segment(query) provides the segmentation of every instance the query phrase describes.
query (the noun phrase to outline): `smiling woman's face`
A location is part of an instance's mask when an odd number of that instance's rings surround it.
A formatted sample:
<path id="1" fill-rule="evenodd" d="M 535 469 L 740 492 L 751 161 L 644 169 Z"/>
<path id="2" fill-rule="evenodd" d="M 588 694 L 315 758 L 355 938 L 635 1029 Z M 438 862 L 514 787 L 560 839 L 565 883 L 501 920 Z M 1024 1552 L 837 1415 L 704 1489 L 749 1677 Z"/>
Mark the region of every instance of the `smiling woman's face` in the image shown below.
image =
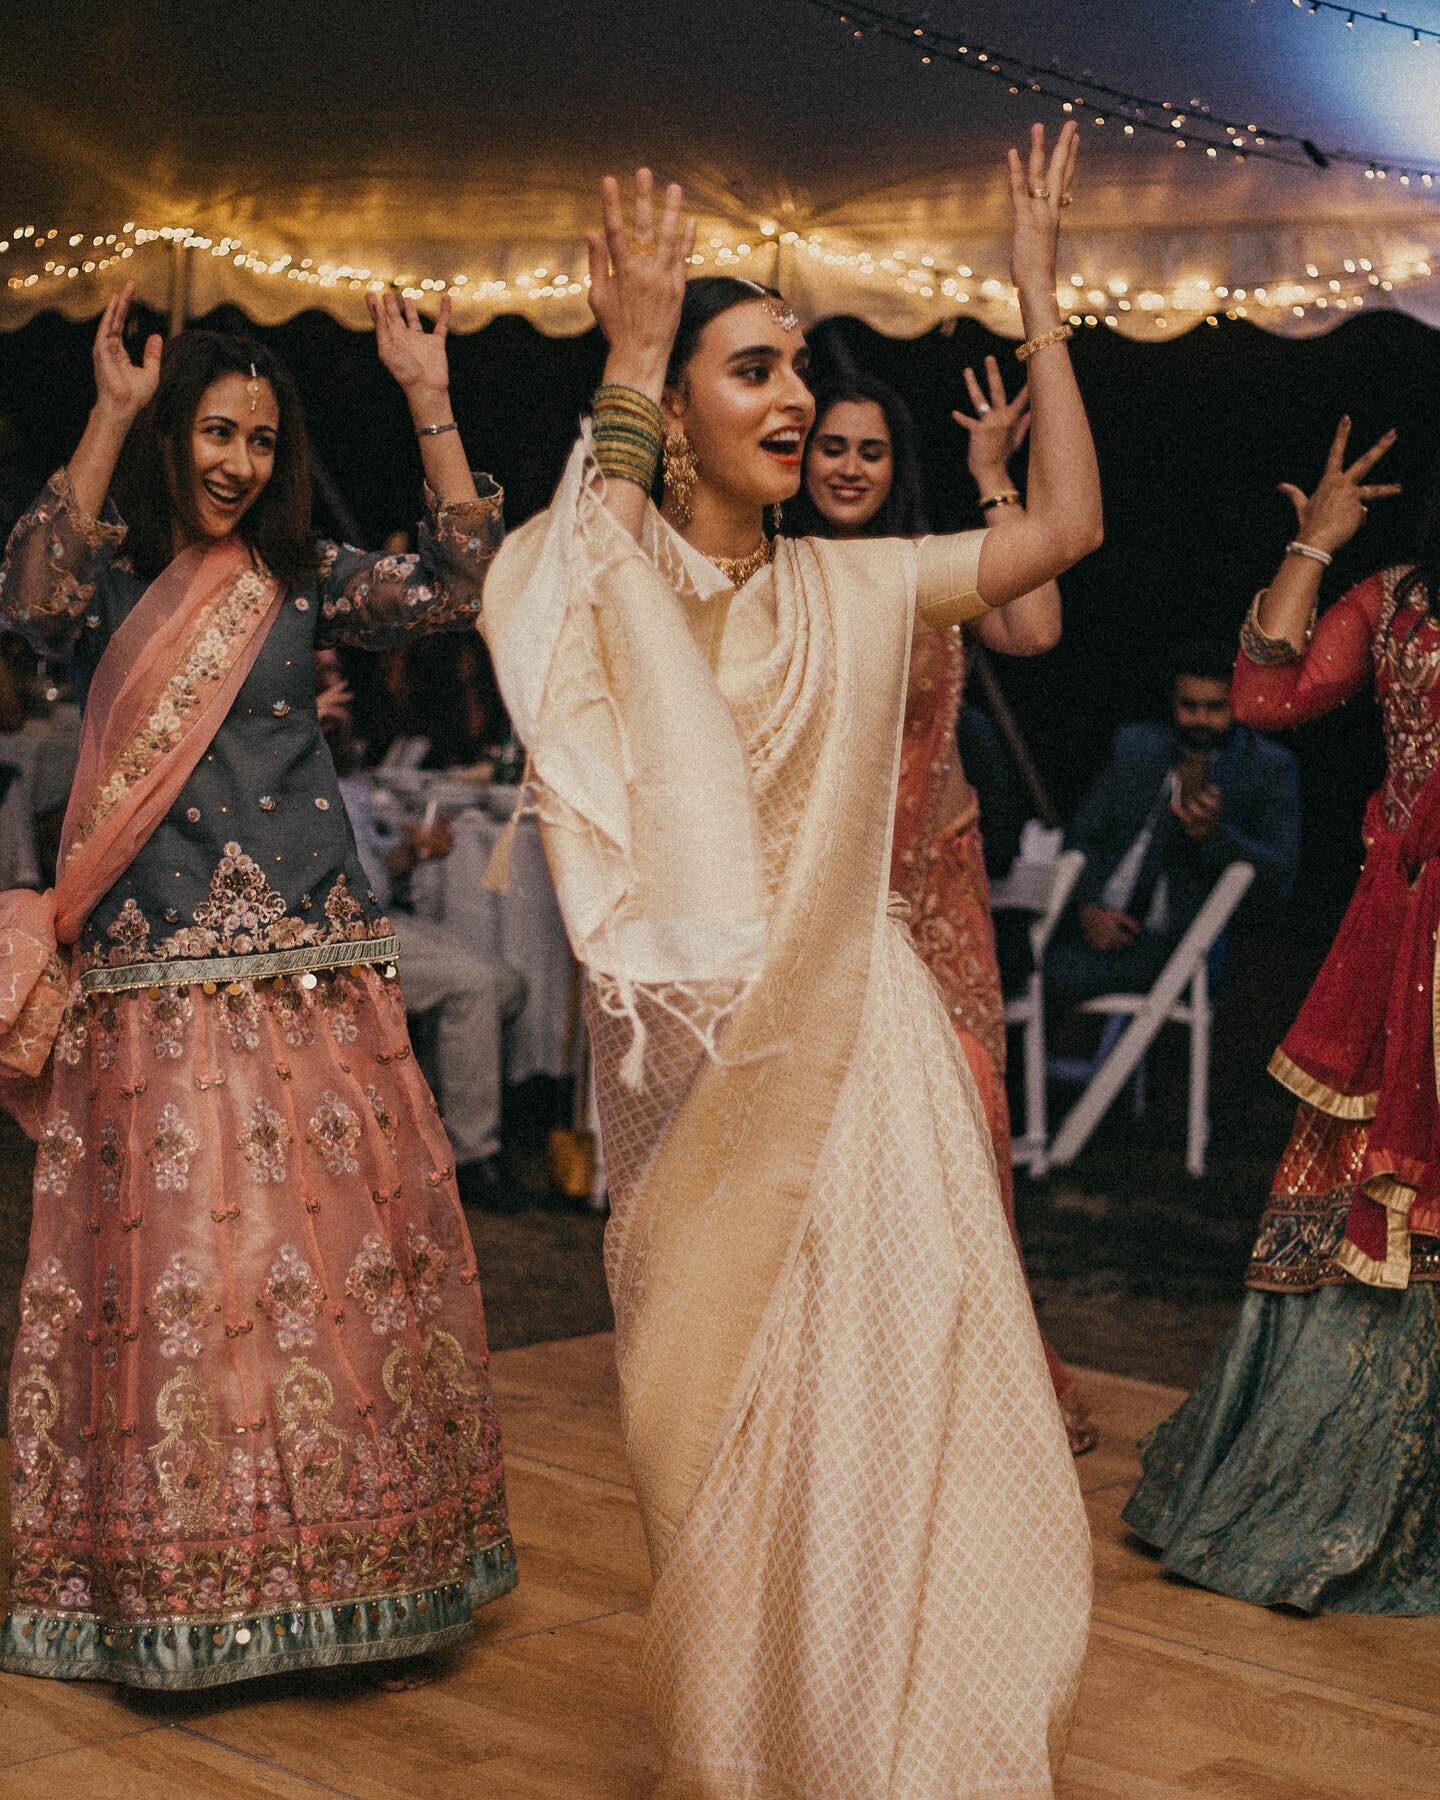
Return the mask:
<path id="1" fill-rule="evenodd" d="M 810 499 L 825 520 L 842 536 L 859 534 L 871 522 L 889 496 L 894 478 L 893 444 L 882 407 L 872 400 L 844 400 L 831 405 L 812 433 L 805 460 L 805 484 Z"/>
<path id="2" fill-rule="evenodd" d="M 181 508 L 203 539 L 221 539 L 234 532 L 273 474 L 280 419 L 278 400 L 269 382 L 261 378 L 253 401 L 246 378 L 236 372 L 219 377 L 203 391 L 190 434 L 190 472 L 185 506 Z"/>

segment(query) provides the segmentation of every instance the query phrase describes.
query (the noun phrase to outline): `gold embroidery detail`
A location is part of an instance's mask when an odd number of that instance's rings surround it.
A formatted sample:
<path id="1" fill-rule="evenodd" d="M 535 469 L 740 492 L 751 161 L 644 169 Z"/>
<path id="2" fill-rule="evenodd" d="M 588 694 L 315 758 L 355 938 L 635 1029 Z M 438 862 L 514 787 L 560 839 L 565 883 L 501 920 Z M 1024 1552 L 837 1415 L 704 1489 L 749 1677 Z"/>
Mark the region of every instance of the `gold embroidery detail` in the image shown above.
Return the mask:
<path id="1" fill-rule="evenodd" d="M 295 1514 L 303 1522 L 326 1519 L 343 1472 L 346 1437 L 330 1421 L 335 1392 L 329 1378 L 302 1358 L 296 1358 L 275 1387 L 276 1409 L 283 1423 L 279 1438 Z"/>
<path id="2" fill-rule="evenodd" d="M 14 1449 L 13 1482 L 13 1528 L 35 1532 L 43 1526 L 49 1493 L 63 1465 L 62 1453 L 49 1433 L 60 1419 L 61 1403 L 58 1385 L 40 1369 L 32 1368 L 15 1378 L 10 1401 L 10 1440 Z"/>
<path id="3" fill-rule="evenodd" d="M 253 568 L 243 571 L 200 617 L 178 667 L 149 705 L 147 719 L 120 750 L 90 811 L 77 828 L 71 858 L 130 790 L 151 773 L 159 761 L 177 746 L 191 726 L 207 685 L 212 687 L 225 679 L 243 645 L 247 625 L 270 604 L 273 583 Z"/>
<path id="4" fill-rule="evenodd" d="M 425 1468 L 435 1452 L 412 1433 L 400 1430 L 411 1418 L 418 1404 L 428 1417 L 430 1431 L 454 1429 L 459 1447 L 469 1456 L 473 1451 L 481 1429 L 481 1414 L 476 1404 L 480 1390 L 469 1377 L 461 1344 L 452 1334 L 437 1327 L 426 1333 L 419 1356 L 407 1345 L 397 1345 L 384 1362 L 382 1377 L 386 1393 L 397 1404 L 396 1429 L 408 1459 L 417 1470 Z"/>
<path id="5" fill-rule="evenodd" d="M 214 1418 L 211 1402 L 193 1369 L 184 1369 L 162 1386 L 155 1408 L 157 1421 L 167 1434 L 148 1451 L 162 1499 L 170 1506 L 184 1531 L 198 1535 L 209 1523 L 219 1485 L 222 1445 L 208 1434 Z"/>
<path id="6" fill-rule="evenodd" d="M 309 945 L 281 952 L 200 958 L 130 967 L 88 969 L 81 977 L 81 992 L 86 995 L 118 992 L 163 985 L 216 984 L 233 979 L 259 980 L 296 973 L 393 961 L 399 954 L 399 938 L 393 934 L 365 941 Z"/>

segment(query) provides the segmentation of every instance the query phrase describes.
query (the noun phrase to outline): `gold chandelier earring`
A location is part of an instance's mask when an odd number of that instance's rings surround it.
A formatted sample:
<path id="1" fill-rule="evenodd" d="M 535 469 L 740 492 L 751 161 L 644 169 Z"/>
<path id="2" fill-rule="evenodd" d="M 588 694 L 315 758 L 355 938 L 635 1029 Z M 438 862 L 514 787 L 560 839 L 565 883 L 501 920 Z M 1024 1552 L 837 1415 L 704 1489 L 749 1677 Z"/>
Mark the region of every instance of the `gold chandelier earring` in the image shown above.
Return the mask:
<path id="1" fill-rule="evenodd" d="M 694 491 L 698 475 L 698 466 L 693 449 L 683 431 L 678 430 L 665 434 L 663 454 L 663 487 L 676 522 L 682 526 L 690 521 Z"/>
<path id="2" fill-rule="evenodd" d="M 781 533 L 783 522 L 783 505 L 779 502 L 774 502 L 767 509 L 770 527 L 770 533 L 772 537 L 777 536 Z"/>

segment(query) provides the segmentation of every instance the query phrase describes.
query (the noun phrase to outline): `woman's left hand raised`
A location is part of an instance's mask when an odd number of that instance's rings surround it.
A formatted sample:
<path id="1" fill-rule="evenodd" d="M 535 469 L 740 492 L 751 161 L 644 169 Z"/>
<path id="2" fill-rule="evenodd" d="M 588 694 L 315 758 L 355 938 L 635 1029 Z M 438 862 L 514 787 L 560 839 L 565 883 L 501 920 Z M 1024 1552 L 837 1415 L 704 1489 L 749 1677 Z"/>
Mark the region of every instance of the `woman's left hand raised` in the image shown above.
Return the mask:
<path id="1" fill-rule="evenodd" d="M 406 296 L 402 301 L 388 289 L 383 294 L 367 293 L 366 299 L 375 327 L 377 349 L 380 359 L 413 404 L 416 398 L 446 396 L 449 386 L 447 337 L 452 305 L 448 294 L 442 298 L 433 332 L 427 332 L 414 302 Z"/>
<path id="2" fill-rule="evenodd" d="M 951 418 L 966 431 L 969 441 L 968 464 L 971 475 L 981 484 L 1006 477 L 1007 466 L 1029 433 L 1029 385 L 1022 385 L 1013 400 L 1007 400 L 998 360 L 992 355 L 985 358 L 986 393 L 972 368 L 967 367 L 964 376 L 974 415 L 952 410 Z"/>
<path id="3" fill-rule="evenodd" d="M 1079 147 L 1079 126 L 1070 119 L 1063 126 L 1047 159 L 1045 128 L 1039 123 L 1032 126 L 1026 160 L 1013 147 L 1007 154 L 1013 221 L 1011 259 L 1011 276 L 1022 299 L 1055 298 L 1058 237 L 1061 210 L 1070 203 Z"/>
<path id="4" fill-rule="evenodd" d="M 589 303 L 609 345 L 605 379 L 632 386 L 658 400 L 678 326 L 685 290 L 686 270 L 695 239 L 695 218 L 682 219 L 683 190 L 674 182 L 667 187 L 657 219 L 654 176 L 644 167 L 635 176 L 631 222 L 627 222 L 618 183 L 610 176 L 602 183 L 603 231 L 587 231 L 590 282 Z"/>

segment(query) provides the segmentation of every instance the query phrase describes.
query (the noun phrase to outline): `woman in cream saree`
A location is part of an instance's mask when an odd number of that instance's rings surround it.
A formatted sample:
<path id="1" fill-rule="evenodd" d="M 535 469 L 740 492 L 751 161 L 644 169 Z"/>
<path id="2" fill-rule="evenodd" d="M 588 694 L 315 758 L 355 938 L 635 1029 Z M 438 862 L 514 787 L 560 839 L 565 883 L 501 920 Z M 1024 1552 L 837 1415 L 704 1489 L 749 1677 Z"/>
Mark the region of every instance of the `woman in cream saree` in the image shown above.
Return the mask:
<path id="1" fill-rule="evenodd" d="M 1084 414 L 1055 328 L 1053 245 L 1075 144 L 1068 127 L 1048 169 L 1037 133 L 1028 178 L 1015 158 L 1016 268 L 1037 353 L 1031 531 L 992 562 L 985 532 L 921 543 L 762 540 L 762 506 L 793 493 L 812 408 L 798 323 L 778 295 L 745 282 L 696 282 L 681 307 L 686 240 L 672 187 L 657 227 L 644 171 L 630 233 L 608 182 L 605 237 L 591 239 L 592 300 L 611 344 L 606 385 L 549 512 L 511 537 L 486 586 L 486 627 L 507 702 L 533 757 L 536 803 L 569 933 L 590 977 L 589 1011 L 613 1215 L 607 1243 L 627 1450 L 655 1574 L 645 1653 L 647 1685 L 663 1742 L 666 1800 L 942 1800 L 1050 1795 L 1078 1679 L 1088 1612 L 1088 1545 L 1075 1477 L 999 1194 L 984 1114 L 938 993 L 886 899 L 890 831 L 911 628 L 955 622 L 1034 587 L 1098 541 L 1099 496 Z M 634 446 L 654 448 L 664 390 L 671 480 L 664 518 L 649 504 Z"/>

